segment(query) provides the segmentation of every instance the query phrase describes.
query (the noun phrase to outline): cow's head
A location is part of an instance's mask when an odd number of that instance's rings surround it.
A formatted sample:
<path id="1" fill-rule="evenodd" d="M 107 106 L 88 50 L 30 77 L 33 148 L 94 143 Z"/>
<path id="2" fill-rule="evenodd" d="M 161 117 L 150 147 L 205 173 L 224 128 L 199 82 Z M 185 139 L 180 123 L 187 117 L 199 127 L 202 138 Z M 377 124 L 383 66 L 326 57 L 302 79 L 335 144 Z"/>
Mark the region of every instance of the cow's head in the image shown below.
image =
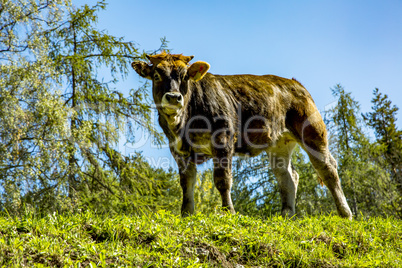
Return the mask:
<path id="1" fill-rule="evenodd" d="M 182 109 L 186 106 L 190 97 L 189 88 L 189 84 L 190 80 L 197 81 L 201 80 L 207 72 L 210 67 L 208 63 L 202 61 L 198 61 L 188 66 L 188 63 L 192 60 L 194 56 L 184 56 L 180 54 L 173 54 L 162 53 L 157 55 L 146 55 L 150 62 L 150 64 L 140 61 L 133 62 L 132 65 L 133 69 L 142 77 L 152 80 L 153 84 L 153 95 L 154 101 L 157 106 L 159 111 L 169 117 L 173 117 L 179 114 Z"/>

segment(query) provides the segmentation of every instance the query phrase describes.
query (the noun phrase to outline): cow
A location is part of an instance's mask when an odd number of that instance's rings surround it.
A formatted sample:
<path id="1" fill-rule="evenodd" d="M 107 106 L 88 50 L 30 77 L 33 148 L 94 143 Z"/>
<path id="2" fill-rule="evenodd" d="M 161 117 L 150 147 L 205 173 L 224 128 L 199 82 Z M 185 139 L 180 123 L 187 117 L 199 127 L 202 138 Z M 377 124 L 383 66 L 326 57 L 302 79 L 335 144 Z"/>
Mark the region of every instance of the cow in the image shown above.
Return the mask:
<path id="1" fill-rule="evenodd" d="M 149 62 L 136 61 L 131 64 L 133 68 L 140 76 L 152 81 L 152 95 L 158 111 L 158 121 L 169 142 L 170 150 L 178 165 L 183 196 L 181 211 L 182 217 L 194 214 L 194 189 L 196 182 L 197 165 L 209 159 L 213 159 L 213 173 L 214 183 L 220 194 L 223 208 L 235 214 L 231 198 L 232 174 L 232 157 L 236 155 L 253 157 L 265 151 L 269 154 L 271 168 L 278 182 L 282 204 L 281 213 L 283 217 L 291 217 L 296 214 L 295 201 L 299 177 L 291 163 L 291 154 L 298 143 L 306 152 L 319 177 L 329 189 L 334 199 L 338 213 L 342 217 L 351 219 L 352 215 L 341 186 L 337 171 L 337 163 L 329 152 L 326 127 L 318 110 L 311 96 L 301 83 L 294 79 L 288 79 L 273 75 L 215 75 L 208 72 L 210 65 L 206 62 L 200 60 L 189 65 L 194 56 L 188 56 L 163 52 L 156 55 L 147 55 Z"/>

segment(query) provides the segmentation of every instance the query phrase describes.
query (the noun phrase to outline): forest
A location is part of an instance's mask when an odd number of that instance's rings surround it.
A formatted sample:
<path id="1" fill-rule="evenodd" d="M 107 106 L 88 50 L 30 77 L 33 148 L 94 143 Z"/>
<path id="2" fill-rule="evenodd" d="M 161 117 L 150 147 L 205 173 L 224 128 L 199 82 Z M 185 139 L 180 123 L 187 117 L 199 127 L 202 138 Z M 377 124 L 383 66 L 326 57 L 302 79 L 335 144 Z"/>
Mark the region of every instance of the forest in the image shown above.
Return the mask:
<path id="1" fill-rule="evenodd" d="M 162 37 L 160 47 L 140 52 L 136 43 L 125 41 L 123 37 L 112 36 L 97 27 L 98 12 L 106 8 L 106 2 L 100 1 L 94 6 L 73 7 L 68 0 L 46 1 L 6 1 L 0 5 L 0 210 L 4 215 L 19 216 L 28 212 L 43 216 L 56 212 L 60 214 L 82 211 L 91 211 L 100 215 L 140 215 L 164 210 L 176 215 L 180 214 L 181 192 L 177 171 L 152 167 L 139 152 L 128 157 L 117 147 L 122 133 L 129 139 L 138 128 L 147 131 L 159 145 L 167 142 L 151 120 L 153 109 L 149 83 L 131 90 L 126 96 L 117 87 L 118 82 L 133 74 L 130 64 L 135 60 L 146 60 L 145 55 L 169 49 L 168 42 Z M 381 89 L 372 88 L 372 109 L 365 113 L 361 112 L 358 100 L 340 84 L 330 86 L 337 103 L 322 115 L 328 128 L 331 152 L 337 160 L 342 186 L 355 219 L 365 219 L 371 217 L 387 217 L 402 218 L 402 132 L 396 125 L 398 109 Z M 233 166 L 233 181 L 232 196 L 236 210 L 241 215 L 267 218 L 279 214 L 281 205 L 276 181 L 269 167 L 269 156 L 264 154 L 252 159 L 237 158 Z M 301 177 L 297 197 L 297 217 L 328 215 L 336 210 L 327 188 L 321 184 L 305 154 L 298 147 L 293 156 L 293 164 Z M 196 210 L 207 216 L 220 208 L 220 196 L 213 184 L 211 169 L 199 173 L 196 188 Z M 107 69 L 112 80 L 106 82 L 101 75 Z"/>

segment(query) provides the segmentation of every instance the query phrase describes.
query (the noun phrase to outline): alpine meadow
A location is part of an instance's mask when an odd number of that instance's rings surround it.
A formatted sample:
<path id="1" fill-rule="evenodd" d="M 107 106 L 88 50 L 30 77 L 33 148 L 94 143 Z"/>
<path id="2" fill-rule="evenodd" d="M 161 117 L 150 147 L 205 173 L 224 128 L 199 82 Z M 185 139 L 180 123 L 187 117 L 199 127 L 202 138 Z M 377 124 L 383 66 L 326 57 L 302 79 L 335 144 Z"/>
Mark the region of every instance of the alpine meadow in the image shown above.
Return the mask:
<path id="1" fill-rule="evenodd" d="M 158 46 L 142 50 L 137 42 L 113 35 L 98 27 L 99 14 L 108 12 L 106 0 L 99 1 L 93 5 L 77 5 L 68 0 L 1 0 L 0 7 L 0 267 L 355 267 L 402 267 L 402 131 L 396 122 L 399 108 L 381 88 L 374 87 L 366 89 L 371 95 L 371 109 L 363 111 L 357 97 L 341 84 L 328 85 L 328 90 L 336 101 L 320 115 L 320 135 L 309 137 L 311 143 L 319 141 L 324 157 L 316 161 L 303 141 L 303 136 L 283 139 L 277 144 L 291 144 L 293 154 L 287 154 L 285 174 L 276 168 L 281 160 L 276 151 L 260 150 L 261 154 L 235 155 L 232 147 L 239 135 L 229 132 L 240 123 L 226 104 L 242 98 L 243 106 L 247 108 L 247 101 L 254 101 L 252 115 L 273 114 L 278 115 L 265 128 L 272 130 L 277 118 L 288 119 L 290 112 L 277 104 L 262 106 L 263 94 L 277 94 L 279 102 L 291 93 L 298 102 L 302 96 L 313 106 L 316 95 L 307 92 L 299 80 L 270 76 L 221 76 L 208 73 L 209 63 L 198 61 L 187 64 L 193 58 L 177 54 L 163 35 Z M 221 154 L 216 145 L 198 150 L 191 149 L 185 133 L 179 138 L 173 134 L 183 118 L 176 116 L 189 96 L 183 93 L 184 83 L 190 85 L 188 92 L 197 92 L 197 107 L 188 107 L 194 113 L 198 109 L 207 115 L 207 106 L 220 107 L 213 111 L 219 120 L 209 124 L 216 128 L 224 120 L 221 111 L 231 116 L 230 126 L 222 125 L 218 132 L 227 134 L 218 145 L 228 151 L 231 147 L 230 160 L 223 169 L 213 160 L 211 165 L 195 170 L 195 165 Z M 121 144 L 135 140 L 138 130 L 146 133 L 158 147 L 169 146 L 180 168 L 164 168 L 151 164 L 140 150 L 127 155 Z M 121 83 L 138 74 L 146 79 L 141 86 L 122 89 Z M 209 128 L 203 126 L 196 142 L 222 136 L 203 133 Z M 250 99 L 237 82 L 254 90 L 256 98 Z M 285 91 L 275 81 L 300 89 Z M 256 87 L 262 84 L 274 84 L 273 89 L 261 90 Z M 304 121 L 295 121 L 294 126 L 302 126 L 309 114 L 306 107 Z M 152 115 L 159 113 L 160 130 Z M 170 70 L 160 57 L 169 58 Z M 286 178 L 291 178 L 294 183 L 283 186 Z M 278 132 L 272 131 L 267 137 L 271 140 Z M 170 92 L 170 86 L 178 86 L 177 92 Z M 169 90 L 163 96 L 154 90 Z M 173 82 L 161 84 L 168 76 Z M 218 82 L 228 87 L 214 87 Z M 333 174 L 330 180 L 322 175 Z M 321 162 L 326 168 L 316 168 Z M 211 94 L 208 100 L 207 83 Z M 221 98 L 224 89 L 227 99 Z"/>

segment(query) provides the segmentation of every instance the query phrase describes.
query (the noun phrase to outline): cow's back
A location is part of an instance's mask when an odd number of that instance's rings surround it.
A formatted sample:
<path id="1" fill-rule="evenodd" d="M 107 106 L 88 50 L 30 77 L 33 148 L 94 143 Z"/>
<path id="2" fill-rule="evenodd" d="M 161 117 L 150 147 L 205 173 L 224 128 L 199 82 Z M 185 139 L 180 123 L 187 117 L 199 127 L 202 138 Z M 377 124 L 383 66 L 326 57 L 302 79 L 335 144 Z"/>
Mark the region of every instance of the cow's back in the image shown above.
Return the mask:
<path id="1" fill-rule="evenodd" d="M 195 99 L 192 110 L 198 114 L 208 117 L 212 121 L 217 117 L 222 116 L 227 118 L 231 121 L 236 133 L 236 151 L 241 154 L 255 155 L 275 144 L 284 133 L 288 133 L 299 140 L 303 137 L 303 126 L 308 118 L 319 115 L 318 125 L 320 129 L 325 128 L 311 96 L 301 83 L 293 79 L 288 79 L 272 75 L 217 75 L 207 74 L 200 84 L 195 85 L 193 94 Z"/>

